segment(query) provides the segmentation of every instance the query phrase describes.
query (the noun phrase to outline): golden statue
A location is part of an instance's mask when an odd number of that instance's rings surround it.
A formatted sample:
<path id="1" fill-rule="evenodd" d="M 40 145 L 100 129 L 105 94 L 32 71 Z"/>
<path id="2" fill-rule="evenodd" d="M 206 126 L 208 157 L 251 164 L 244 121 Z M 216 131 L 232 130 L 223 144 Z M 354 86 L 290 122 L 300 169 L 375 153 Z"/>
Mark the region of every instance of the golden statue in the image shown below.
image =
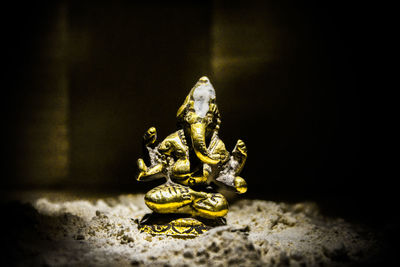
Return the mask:
<path id="1" fill-rule="evenodd" d="M 225 197 L 216 191 L 216 187 L 223 187 L 241 194 L 247 192 L 247 185 L 244 179 L 238 176 L 243 168 L 247 157 L 247 150 L 243 141 L 239 140 L 231 154 L 227 151 L 224 144 L 218 135 L 221 122 L 216 100 L 215 90 L 207 77 L 202 77 L 194 86 L 177 112 L 178 130 L 167 137 L 160 143 L 156 144 L 157 133 L 154 127 L 149 128 L 144 136 L 144 146 L 148 153 L 147 157 L 138 159 L 137 163 L 139 168 L 138 181 L 144 181 L 166 177 L 166 183 L 150 190 L 145 196 L 145 203 L 156 215 L 168 214 L 170 218 L 175 220 L 163 224 L 159 222 L 154 224 L 144 222 L 149 218 L 143 220 L 139 225 L 141 230 L 154 234 L 162 233 L 177 236 L 195 236 L 207 230 L 207 226 L 204 222 L 210 225 L 217 221 L 221 221 L 228 211 L 228 203 Z M 178 213 L 187 216 L 174 219 Z"/>

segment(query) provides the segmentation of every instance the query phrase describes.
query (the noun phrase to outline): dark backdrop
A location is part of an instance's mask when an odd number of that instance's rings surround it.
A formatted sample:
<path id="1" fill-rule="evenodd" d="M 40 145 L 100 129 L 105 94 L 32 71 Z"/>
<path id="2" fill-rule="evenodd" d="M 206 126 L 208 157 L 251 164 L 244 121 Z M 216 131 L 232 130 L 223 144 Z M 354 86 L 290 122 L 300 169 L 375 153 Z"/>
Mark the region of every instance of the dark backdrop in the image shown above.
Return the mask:
<path id="1" fill-rule="evenodd" d="M 361 165 L 361 120 L 360 97 L 368 84 L 364 73 L 366 45 L 364 38 L 366 18 L 360 5 L 344 1 L 285 1 L 202 1 L 196 4 L 170 1 L 166 3 L 138 4 L 130 1 L 42 1 L 26 4 L 8 4 L 5 8 L 3 39 L 6 71 L 3 104 L 5 142 L 3 188 L 15 190 L 24 189 L 63 189 L 100 191 L 145 192 L 155 183 L 144 184 L 135 181 L 136 159 L 141 156 L 141 138 L 147 127 L 156 126 L 161 139 L 175 129 L 175 114 L 187 94 L 199 77 L 207 74 L 216 88 L 218 105 L 222 114 L 221 136 L 230 151 L 239 137 L 248 145 L 249 157 L 242 175 L 250 185 L 246 197 L 290 201 L 315 200 L 329 211 L 369 219 L 369 209 L 386 201 L 374 202 L 371 195 L 381 188 L 366 177 L 368 167 Z"/>

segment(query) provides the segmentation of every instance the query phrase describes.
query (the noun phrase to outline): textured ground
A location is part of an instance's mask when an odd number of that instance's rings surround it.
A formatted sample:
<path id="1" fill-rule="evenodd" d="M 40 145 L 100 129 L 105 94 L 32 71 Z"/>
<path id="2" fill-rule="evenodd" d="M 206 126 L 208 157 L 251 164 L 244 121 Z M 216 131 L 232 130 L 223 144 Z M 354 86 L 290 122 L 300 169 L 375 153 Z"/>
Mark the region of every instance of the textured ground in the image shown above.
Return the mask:
<path id="1" fill-rule="evenodd" d="M 317 206 L 312 203 L 300 203 L 293 205 L 257 200 L 241 200 L 231 205 L 227 218 L 227 226 L 217 227 L 197 238 L 184 240 L 170 237 L 155 237 L 138 231 L 134 219 L 139 219 L 149 211 L 143 201 L 143 195 L 123 195 L 113 198 L 85 198 L 40 194 L 30 198 L 25 205 L 18 202 L 7 204 L 6 211 L 10 218 L 7 233 L 3 236 L 10 245 L 6 251 L 6 264 L 25 266 L 33 265 L 48 266 L 196 266 L 339 266 L 361 265 L 372 262 L 378 252 L 375 236 L 362 227 L 352 225 L 341 219 L 325 218 L 319 214 Z"/>

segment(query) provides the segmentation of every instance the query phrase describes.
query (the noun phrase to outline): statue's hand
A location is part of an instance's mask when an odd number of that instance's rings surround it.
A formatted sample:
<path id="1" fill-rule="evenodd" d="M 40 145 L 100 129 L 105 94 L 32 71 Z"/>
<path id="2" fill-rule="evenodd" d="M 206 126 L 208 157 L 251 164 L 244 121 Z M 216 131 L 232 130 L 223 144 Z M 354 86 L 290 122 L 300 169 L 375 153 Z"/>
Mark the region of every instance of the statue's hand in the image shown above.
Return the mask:
<path id="1" fill-rule="evenodd" d="M 232 152 L 233 155 L 238 157 L 241 158 L 246 158 L 247 156 L 247 148 L 245 144 L 242 140 L 239 139 L 235 147 Z"/>
<path id="2" fill-rule="evenodd" d="M 242 177 L 236 176 L 234 180 L 234 185 L 237 193 L 242 194 L 246 192 L 247 190 L 247 184 L 246 182 Z"/>
<path id="3" fill-rule="evenodd" d="M 150 127 L 146 132 L 143 137 L 143 138 L 145 145 L 153 145 L 156 140 L 157 136 L 157 132 L 155 127 Z"/>
<path id="4" fill-rule="evenodd" d="M 147 167 L 142 158 L 139 158 L 137 161 L 138 169 L 141 171 L 147 171 Z"/>
<path id="5" fill-rule="evenodd" d="M 163 177 L 162 175 L 161 175 L 165 167 L 164 163 L 159 163 L 148 167 L 140 157 L 137 161 L 137 163 L 139 171 L 137 178 L 138 181 L 150 180 L 157 179 Z"/>
<path id="6" fill-rule="evenodd" d="M 138 170 L 139 168 L 139 174 L 137 176 L 137 180 L 140 181 L 143 176 L 146 176 L 147 168 L 146 164 L 144 163 L 143 158 L 142 160 L 141 158 L 137 160 Z"/>

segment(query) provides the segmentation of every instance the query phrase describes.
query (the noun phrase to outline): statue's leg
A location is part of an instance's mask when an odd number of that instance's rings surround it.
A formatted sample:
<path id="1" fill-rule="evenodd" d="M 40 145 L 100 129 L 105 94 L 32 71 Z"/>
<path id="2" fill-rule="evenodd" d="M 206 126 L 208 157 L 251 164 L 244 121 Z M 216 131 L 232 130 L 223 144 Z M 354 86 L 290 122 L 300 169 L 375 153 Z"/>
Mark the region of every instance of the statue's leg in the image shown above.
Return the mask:
<path id="1" fill-rule="evenodd" d="M 225 216 L 228 211 L 228 205 L 227 201 L 223 195 L 219 193 L 210 193 L 198 192 L 191 189 L 189 187 L 177 184 L 165 184 L 154 188 L 145 195 L 145 204 L 153 211 L 159 213 L 184 213 L 206 218 L 213 219 Z"/>
<path id="2" fill-rule="evenodd" d="M 226 215 L 228 211 L 228 203 L 224 196 L 222 194 L 218 193 L 208 193 L 207 192 L 206 197 L 200 197 L 194 200 L 192 206 L 195 211 L 194 215 L 210 219 L 214 219 L 220 217 L 222 217 Z"/>
<path id="3" fill-rule="evenodd" d="M 189 207 L 194 198 L 190 193 L 191 189 L 185 186 L 177 184 L 165 184 L 154 188 L 148 192 L 145 196 L 145 202 L 148 207 L 153 211 L 159 213 L 187 213 L 191 214 L 193 210 Z"/>

